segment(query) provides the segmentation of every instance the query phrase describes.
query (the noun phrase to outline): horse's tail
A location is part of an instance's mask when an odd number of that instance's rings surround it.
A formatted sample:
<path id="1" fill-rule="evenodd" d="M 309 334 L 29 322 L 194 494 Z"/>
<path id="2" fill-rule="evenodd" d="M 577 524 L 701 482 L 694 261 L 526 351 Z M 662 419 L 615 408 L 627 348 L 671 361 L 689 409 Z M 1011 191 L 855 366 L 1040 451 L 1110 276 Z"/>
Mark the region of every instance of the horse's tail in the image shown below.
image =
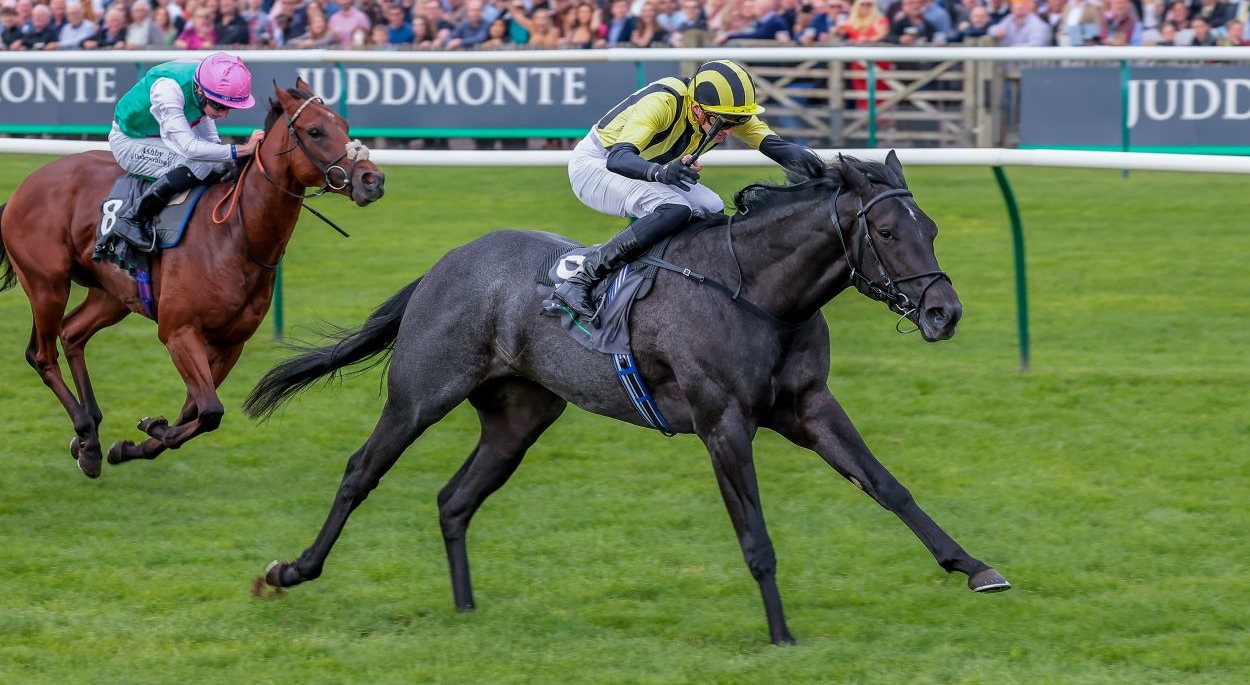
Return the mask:
<path id="1" fill-rule="evenodd" d="M 360 327 L 355 329 L 341 329 L 329 336 L 338 341 L 328 346 L 303 348 L 303 353 L 280 363 L 265 374 L 244 402 L 244 412 L 253 419 L 263 419 L 269 417 L 285 402 L 306 389 L 321 378 L 338 373 L 347 366 L 355 365 L 385 352 L 384 356 L 358 371 L 363 372 L 387 360 L 397 337 L 404 312 L 413 292 L 420 282 L 418 278 L 378 307 Z"/>
<path id="2" fill-rule="evenodd" d="M 10 289 L 17 283 L 15 273 L 4 246 L 2 238 L 2 234 L 0 234 L 0 267 L 2 267 L 2 271 L 0 271 L 0 292 Z M 2 224 L 2 218 L 6 202 L 0 205 L 0 224 Z"/>

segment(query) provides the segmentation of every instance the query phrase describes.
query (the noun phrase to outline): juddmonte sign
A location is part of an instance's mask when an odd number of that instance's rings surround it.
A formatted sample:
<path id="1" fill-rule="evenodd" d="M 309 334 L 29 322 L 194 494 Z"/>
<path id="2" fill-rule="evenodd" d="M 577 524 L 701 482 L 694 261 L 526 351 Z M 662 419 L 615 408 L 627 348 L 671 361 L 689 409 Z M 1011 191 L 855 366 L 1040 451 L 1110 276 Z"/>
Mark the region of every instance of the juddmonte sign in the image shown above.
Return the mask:
<path id="1" fill-rule="evenodd" d="M 1121 72 L 1118 67 L 1030 68 L 1022 69 L 1020 144 L 1035 146 L 1117 147 L 1122 145 L 1125 108 L 1122 103 L 1126 101 L 1129 142 L 1132 147 L 1235 147 L 1250 146 L 1250 80 L 1250 66 L 1203 65 L 1188 67 L 1133 67 L 1128 81 L 1127 98 L 1121 98 Z"/>
<path id="2" fill-rule="evenodd" d="M 305 79 L 316 94 L 345 111 L 355 129 L 382 129 L 397 132 L 404 129 L 480 129 L 585 130 L 603 113 L 640 85 L 636 65 L 629 63 L 459 65 L 359 65 L 340 69 L 331 65 L 310 67 L 294 61 L 290 63 L 253 65 L 254 91 L 263 105 L 274 81 L 286 88 L 293 85 L 297 75 Z M 0 65 L 0 132 L 44 126 L 51 133 L 58 127 L 97 127 L 107 132 L 115 102 L 140 78 L 140 67 L 65 63 L 53 65 Z M 257 127 L 264 121 L 264 106 L 230 116 L 230 126 Z M 646 80 L 677 73 L 675 63 L 647 64 Z"/>

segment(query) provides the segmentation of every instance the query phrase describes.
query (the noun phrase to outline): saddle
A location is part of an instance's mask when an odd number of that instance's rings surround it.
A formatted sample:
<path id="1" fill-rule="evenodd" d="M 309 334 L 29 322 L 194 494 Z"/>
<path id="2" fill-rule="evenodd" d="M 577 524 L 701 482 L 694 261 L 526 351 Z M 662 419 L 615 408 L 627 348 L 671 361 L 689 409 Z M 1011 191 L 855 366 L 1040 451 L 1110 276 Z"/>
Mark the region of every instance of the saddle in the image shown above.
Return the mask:
<path id="1" fill-rule="evenodd" d="M 149 255 L 159 249 L 167 249 L 179 245 L 191 214 L 207 187 L 202 185 L 183 192 L 173 198 L 148 227 L 136 231 L 130 222 L 122 222 L 117 219 L 131 212 L 151 182 L 142 177 L 126 174 L 117 180 L 101 206 L 101 214 L 96 234 L 96 246 L 92 259 L 111 261 L 126 269 L 133 276 L 138 271 L 148 271 Z"/>
<path id="2" fill-rule="evenodd" d="M 591 293 L 592 300 L 599 304 L 598 328 L 593 328 L 573 319 L 568 310 L 549 298 L 543 301 L 543 313 L 552 312 L 559 316 L 562 325 L 572 338 L 590 350 L 610 354 L 630 354 L 629 337 L 629 316 L 634 302 L 647 296 L 652 289 L 655 275 L 659 267 L 649 260 L 662 258 L 672 237 L 659 242 L 633 261 L 618 268 L 596 284 Z M 593 247 L 579 247 L 555 255 L 549 259 L 540 272 L 536 282 L 542 295 L 549 296 L 554 288 L 576 272 Z"/>

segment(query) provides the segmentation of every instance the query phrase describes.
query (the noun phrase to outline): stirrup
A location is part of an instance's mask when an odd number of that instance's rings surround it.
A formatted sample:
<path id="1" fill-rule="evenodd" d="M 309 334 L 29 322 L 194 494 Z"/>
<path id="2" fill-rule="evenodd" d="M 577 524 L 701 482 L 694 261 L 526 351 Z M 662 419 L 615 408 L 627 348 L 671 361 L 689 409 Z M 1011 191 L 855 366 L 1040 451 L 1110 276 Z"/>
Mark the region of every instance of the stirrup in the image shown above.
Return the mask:
<path id="1" fill-rule="evenodd" d="M 561 308 L 566 309 L 574 319 L 594 322 L 598 317 L 600 307 L 597 306 L 593 299 L 589 290 L 586 291 L 586 295 L 582 298 L 585 302 L 590 304 L 589 310 L 591 314 L 585 315 L 565 297 L 566 293 L 561 293 L 559 286 L 553 291 L 552 298 L 561 304 Z"/>

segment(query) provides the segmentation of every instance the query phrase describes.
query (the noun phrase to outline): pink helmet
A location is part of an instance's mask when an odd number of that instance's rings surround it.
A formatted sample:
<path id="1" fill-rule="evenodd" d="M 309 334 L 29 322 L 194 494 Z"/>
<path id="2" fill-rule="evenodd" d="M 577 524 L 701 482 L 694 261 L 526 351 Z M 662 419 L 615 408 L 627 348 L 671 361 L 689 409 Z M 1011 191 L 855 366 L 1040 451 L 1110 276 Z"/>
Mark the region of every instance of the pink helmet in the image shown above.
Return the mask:
<path id="1" fill-rule="evenodd" d="M 251 73 L 240 58 L 223 52 L 216 52 L 203 59 L 195 73 L 195 81 L 207 98 L 221 105 L 236 109 L 246 109 L 252 107 L 255 101 L 251 93 Z"/>

